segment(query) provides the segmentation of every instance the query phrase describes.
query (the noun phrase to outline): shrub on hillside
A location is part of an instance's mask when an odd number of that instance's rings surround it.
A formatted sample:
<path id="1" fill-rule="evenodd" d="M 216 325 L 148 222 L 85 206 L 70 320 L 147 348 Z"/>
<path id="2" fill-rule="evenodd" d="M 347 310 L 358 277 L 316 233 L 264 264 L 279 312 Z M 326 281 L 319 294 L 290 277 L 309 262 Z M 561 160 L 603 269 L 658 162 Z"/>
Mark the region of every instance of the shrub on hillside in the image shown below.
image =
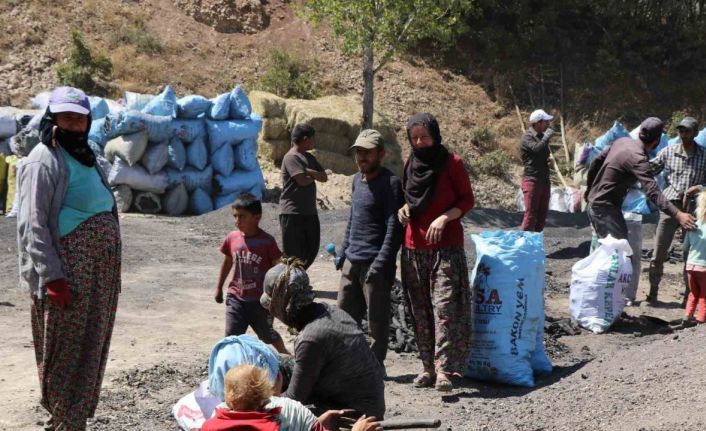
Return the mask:
<path id="1" fill-rule="evenodd" d="M 100 94 L 104 92 L 96 83 L 96 78 L 104 79 L 110 76 L 112 72 L 112 64 L 109 58 L 101 54 L 93 54 L 83 40 L 83 38 L 78 30 L 73 29 L 71 34 L 72 40 L 72 46 L 67 61 L 56 66 L 57 77 L 60 84 L 72 86 L 94 94 Z"/>
<path id="2" fill-rule="evenodd" d="M 143 18 L 139 16 L 136 16 L 127 22 L 125 22 L 112 33 L 111 40 L 112 44 L 117 45 L 128 44 L 133 45 L 138 53 L 151 54 L 158 54 L 164 52 L 164 47 L 161 40 L 147 27 Z"/>
<path id="3" fill-rule="evenodd" d="M 486 149 L 491 147 L 495 140 L 494 133 L 487 127 L 483 127 L 479 126 L 475 127 L 471 130 L 471 142 L 479 148 L 482 149 Z"/>
<path id="4" fill-rule="evenodd" d="M 511 162 L 510 156 L 504 149 L 498 149 L 481 155 L 472 166 L 476 172 L 490 176 L 501 177 L 508 173 Z"/>
<path id="5" fill-rule="evenodd" d="M 287 52 L 274 48 L 269 51 L 267 63 L 267 70 L 260 78 L 256 85 L 259 89 L 273 93 L 283 97 L 291 98 L 312 99 L 318 97 L 319 93 L 319 89 L 314 80 L 314 76 L 318 68 L 318 62 L 315 60 L 302 59 L 290 56 Z"/>

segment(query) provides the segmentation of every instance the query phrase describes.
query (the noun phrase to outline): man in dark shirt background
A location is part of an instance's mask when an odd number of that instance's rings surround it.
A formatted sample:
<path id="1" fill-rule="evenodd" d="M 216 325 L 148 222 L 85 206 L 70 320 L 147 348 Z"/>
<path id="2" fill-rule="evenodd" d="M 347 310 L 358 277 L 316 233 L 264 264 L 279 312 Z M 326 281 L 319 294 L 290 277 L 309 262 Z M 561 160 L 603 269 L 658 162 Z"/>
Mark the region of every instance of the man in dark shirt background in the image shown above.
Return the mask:
<path id="1" fill-rule="evenodd" d="M 389 335 L 390 309 L 390 292 L 396 269 L 396 257 L 402 241 L 403 229 L 397 218 L 397 211 L 404 205 L 401 180 L 381 164 L 385 154 L 383 138 L 378 131 L 368 129 L 361 132 L 351 149 L 355 151 L 355 158 L 360 172 L 353 178 L 351 210 L 341 251 L 336 259 L 336 268 L 342 271 L 338 295 L 338 305 L 359 323 L 366 316 L 373 341 L 371 348 L 381 365 L 386 357 Z"/>
<path id="2" fill-rule="evenodd" d="M 553 117 L 540 109 L 532 112 L 529 118 L 530 127 L 523 135 L 521 141 L 521 155 L 524 167 L 524 172 L 521 185 L 525 210 L 521 230 L 526 231 L 541 232 L 544 228 L 549 206 L 551 186 L 549 171 L 550 156 L 549 141 L 555 131 L 549 127 Z"/>
<path id="3" fill-rule="evenodd" d="M 669 216 L 674 218 L 684 229 L 690 230 L 695 227 L 694 217 L 687 213 L 681 211 L 661 193 L 653 176 L 652 169 L 648 160 L 647 153 L 658 145 L 664 128 L 663 122 L 655 117 L 649 117 L 640 126 L 639 141 L 628 137 L 618 139 L 608 148 L 598 155 L 589 168 L 585 197 L 588 203 L 588 217 L 599 239 L 610 235 L 617 239 L 627 239 L 627 227 L 621 208 L 629 187 L 638 180 L 648 199 Z"/>
<path id="4" fill-rule="evenodd" d="M 312 126 L 305 124 L 296 124 L 291 133 L 292 147 L 283 158 L 281 166 L 282 176 L 282 192 L 280 198 L 280 224 L 282 232 L 282 243 L 284 257 L 296 257 L 304 261 L 306 269 L 313 263 L 318 252 L 320 241 L 320 225 L 316 203 L 316 181 L 324 182 L 328 180 L 326 172 L 313 155 L 308 152 L 314 148 L 314 139 L 315 131 Z"/>

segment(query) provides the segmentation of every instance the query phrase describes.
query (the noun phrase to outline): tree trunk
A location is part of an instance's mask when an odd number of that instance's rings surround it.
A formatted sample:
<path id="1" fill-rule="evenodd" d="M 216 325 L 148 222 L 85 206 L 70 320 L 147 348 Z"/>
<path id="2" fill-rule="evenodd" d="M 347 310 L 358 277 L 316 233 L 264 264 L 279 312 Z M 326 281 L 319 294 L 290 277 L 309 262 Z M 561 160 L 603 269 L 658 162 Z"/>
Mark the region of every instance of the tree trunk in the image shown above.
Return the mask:
<path id="1" fill-rule="evenodd" d="M 372 46 L 365 49 L 363 61 L 364 59 L 363 78 L 364 82 L 363 101 L 363 106 L 362 129 L 369 129 L 373 127 L 374 99 L 374 56 Z"/>

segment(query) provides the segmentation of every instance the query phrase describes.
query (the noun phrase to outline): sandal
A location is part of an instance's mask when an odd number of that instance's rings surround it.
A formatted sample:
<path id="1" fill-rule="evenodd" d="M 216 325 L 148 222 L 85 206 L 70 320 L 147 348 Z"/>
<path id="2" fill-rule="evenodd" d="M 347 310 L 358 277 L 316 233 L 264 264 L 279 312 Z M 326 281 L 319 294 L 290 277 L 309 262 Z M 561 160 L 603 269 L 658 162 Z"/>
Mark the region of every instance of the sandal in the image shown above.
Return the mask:
<path id="1" fill-rule="evenodd" d="M 431 373 L 425 371 L 419 374 L 413 381 L 413 385 L 417 388 L 432 387 L 436 379 L 436 377 Z"/>
<path id="2" fill-rule="evenodd" d="M 439 374 L 437 377 L 435 385 L 435 389 L 440 392 L 449 392 L 453 390 L 453 385 L 451 381 L 447 376 L 443 374 Z"/>

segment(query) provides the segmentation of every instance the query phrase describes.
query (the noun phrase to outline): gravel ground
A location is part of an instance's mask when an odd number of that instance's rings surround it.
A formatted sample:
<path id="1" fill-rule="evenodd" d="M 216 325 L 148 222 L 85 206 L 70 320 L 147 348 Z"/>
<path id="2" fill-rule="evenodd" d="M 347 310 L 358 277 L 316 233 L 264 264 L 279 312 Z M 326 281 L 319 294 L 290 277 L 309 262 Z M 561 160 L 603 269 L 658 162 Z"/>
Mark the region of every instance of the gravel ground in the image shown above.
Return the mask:
<path id="1" fill-rule="evenodd" d="M 511 387 L 463 380 L 450 395 L 411 387 L 411 381 L 422 366 L 413 354 L 391 352 L 386 363 L 389 378 L 386 383 L 387 417 L 441 417 L 444 430 L 666 430 L 701 429 L 706 423 L 703 407 L 706 397 L 699 383 L 706 354 L 706 328 L 698 327 L 664 333 L 664 326 L 639 316 L 648 315 L 671 321 L 681 316 L 678 265 L 669 263 L 661 296 L 664 302 L 656 309 L 642 305 L 626 309 L 630 317 L 607 334 L 595 335 L 572 328 L 568 321 L 568 289 L 571 265 L 587 254 L 590 233 L 583 215 L 551 214 L 545 236 L 547 258 L 546 323 L 545 346 L 556 369 L 533 389 Z M 205 378 L 208 353 L 223 332 L 223 309 L 211 299 L 220 261 L 217 246 L 233 224 L 227 208 L 200 217 L 172 218 L 128 214 L 121 219 L 124 246 L 123 287 L 101 401 L 95 418 L 89 423 L 90 430 L 177 430 L 171 414 L 171 405 Z M 38 389 L 29 322 L 29 297 L 17 288 L 14 220 L 0 219 L 0 311 L 0 355 L 3 359 L 0 376 L 0 430 L 36 430 L 44 415 L 37 403 Z M 330 258 L 322 254 L 309 271 L 313 286 L 321 300 L 334 301 L 338 278 Z M 468 233 L 518 225 L 520 214 L 489 210 L 474 210 L 464 223 Z M 328 241 L 340 243 L 348 210 L 322 211 L 322 248 Z M 262 227 L 276 237 L 280 236 L 274 204 L 266 204 Z M 654 224 L 645 224 L 645 248 L 650 249 Z M 278 328 L 290 346 L 294 338 L 278 324 Z M 643 272 L 638 299 L 644 297 L 646 276 Z M 467 246 L 469 263 L 475 259 L 470 239 Z"/>

